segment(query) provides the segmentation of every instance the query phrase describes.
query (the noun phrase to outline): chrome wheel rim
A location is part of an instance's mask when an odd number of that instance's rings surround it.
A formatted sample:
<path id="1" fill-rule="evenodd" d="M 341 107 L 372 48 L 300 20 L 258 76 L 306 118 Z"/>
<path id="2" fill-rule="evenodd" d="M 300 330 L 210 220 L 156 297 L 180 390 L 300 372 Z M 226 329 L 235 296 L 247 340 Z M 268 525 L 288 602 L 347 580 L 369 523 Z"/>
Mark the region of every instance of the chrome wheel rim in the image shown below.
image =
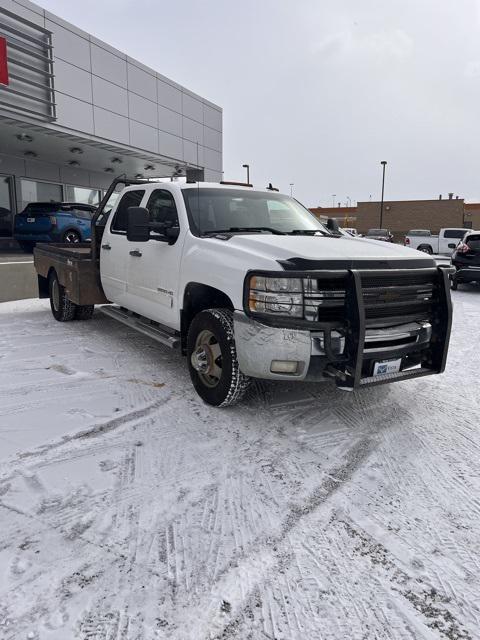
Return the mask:
<path id="1" fill-rule="evenodd" d="M 79 237 L 77 233 L 73 231 L 70 231 L 65 234 L 65 241 L 68 243 L 77 243 L 80 241 Z"/>
<path id="2" fill-rule="evenodd" d="M 60 306 L 60 293 L 59 289 L 58 280 L 55 278 L 52 283 L 52 301 L 55 311 L 58 311 Z"/>
<path id="3" fill-rule="evenodd" d="M 191 364 L 202 382 L 206 387 L 213 388 L 219 384 L 222 374 L 222 356 L 220 346 L 214 334 L 209 330 L 203 330 L 198 335 L 195 342 L 195 347 L 191 356 Z"/>

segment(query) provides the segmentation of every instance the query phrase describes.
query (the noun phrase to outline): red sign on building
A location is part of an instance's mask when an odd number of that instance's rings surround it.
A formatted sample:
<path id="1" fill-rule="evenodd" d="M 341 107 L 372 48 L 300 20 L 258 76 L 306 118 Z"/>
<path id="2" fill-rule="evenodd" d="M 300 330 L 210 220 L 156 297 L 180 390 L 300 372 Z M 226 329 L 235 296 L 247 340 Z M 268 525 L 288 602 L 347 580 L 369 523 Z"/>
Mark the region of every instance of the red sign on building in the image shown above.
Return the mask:
<path id="1" fill-rule="evenodd" d="M 9 83 L 8 69 L 7 60 L 7 46 L 6 39 L 0 36 L 0 84 L 8 85 Z"/>

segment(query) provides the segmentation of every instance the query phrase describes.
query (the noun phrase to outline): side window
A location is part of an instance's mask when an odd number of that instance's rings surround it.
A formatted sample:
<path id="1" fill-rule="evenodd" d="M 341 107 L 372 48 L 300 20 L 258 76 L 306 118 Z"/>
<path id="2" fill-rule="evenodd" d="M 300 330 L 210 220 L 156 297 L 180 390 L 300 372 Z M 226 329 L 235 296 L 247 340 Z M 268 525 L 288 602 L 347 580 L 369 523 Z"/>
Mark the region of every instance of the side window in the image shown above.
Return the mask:
<path id="1" fill-rule="evenodd" d="M 173 195 L 170 191 L 158 189 L 158 190 L 153 191 L 146 206 L 150 214 L 150 221 L 156 223 L 164 223 L 168 222 L 173 226 L 178 226 L 178 215 Z"/>
<path id="2" fill-rule="evenodd" d="M 129 207 L 135 206 L 139 206 L 143 198 L 145 191 L 143 190 L 133 190 L 127 192 L 122 196 L 114 216 L 111 227 L 111 232 L 126 232 L 127 226 L 127 211 Z"/>
<path id="3" fill-rule="evenodd" d="M 444 236 L 446 238 L 462 239 L 466 232 L 464 229 L 453 229 L 445 231 Z"/>

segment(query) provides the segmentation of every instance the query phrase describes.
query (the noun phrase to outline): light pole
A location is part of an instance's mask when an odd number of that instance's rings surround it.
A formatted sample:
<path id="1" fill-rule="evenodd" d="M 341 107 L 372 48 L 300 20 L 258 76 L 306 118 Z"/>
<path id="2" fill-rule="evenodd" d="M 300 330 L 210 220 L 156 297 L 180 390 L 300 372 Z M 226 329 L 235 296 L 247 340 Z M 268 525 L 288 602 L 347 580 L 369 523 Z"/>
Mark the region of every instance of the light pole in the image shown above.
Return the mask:
<path id="1" fill-rule="evenodd" d="M 383 166 L 382 183 L 381 201 L 380 214 L 380 228 L 383 228 L 383 215 L 384 193 L 385 171 L 386 164 L 387 166 L 387 161 L 381 161 L 381 163 L 379 163 Z"/>
<path id="2" fill-rule="evenodd" d="M 332 194 L 332 207 L 335 207 L 335 200 L 336 194 Z"/>
<path id="3" fill-rule="evenodd" d="M 349 207 L 351 207 L 351 199 L 348 195 L 347 197 L 347 202 Z"/>
<path id="4" fill-rule="evenodd" d="M 247 184 L 250 184 L 250 165 L 248 164 L 243 164 L 242 167 L 246 169 L 247 173 Z"/>
<path id="5" fill-rule="evenodd" d="M 293 197 L 293 191 L 294 183 L 290 183 L 290 196 Z"/>

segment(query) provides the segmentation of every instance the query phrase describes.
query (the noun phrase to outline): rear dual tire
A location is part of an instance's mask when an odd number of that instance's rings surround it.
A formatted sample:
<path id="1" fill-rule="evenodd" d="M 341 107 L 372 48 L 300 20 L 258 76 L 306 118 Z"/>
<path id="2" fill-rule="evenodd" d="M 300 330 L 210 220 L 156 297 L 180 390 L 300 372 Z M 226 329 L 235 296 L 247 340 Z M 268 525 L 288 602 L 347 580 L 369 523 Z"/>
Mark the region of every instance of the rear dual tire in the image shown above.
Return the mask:
<path id="1" fill-rule="evenodd" d="M 94 310 L 94 305 L 75 305 L 68 297 L 65 288 L 60 283 L 56 272 L 53 272 L 49 279 L 49 289 L 50 305 L 52 314 L 57 321 L 64 322 L 74 320 L 87 320 L 92 317 Z"/>

